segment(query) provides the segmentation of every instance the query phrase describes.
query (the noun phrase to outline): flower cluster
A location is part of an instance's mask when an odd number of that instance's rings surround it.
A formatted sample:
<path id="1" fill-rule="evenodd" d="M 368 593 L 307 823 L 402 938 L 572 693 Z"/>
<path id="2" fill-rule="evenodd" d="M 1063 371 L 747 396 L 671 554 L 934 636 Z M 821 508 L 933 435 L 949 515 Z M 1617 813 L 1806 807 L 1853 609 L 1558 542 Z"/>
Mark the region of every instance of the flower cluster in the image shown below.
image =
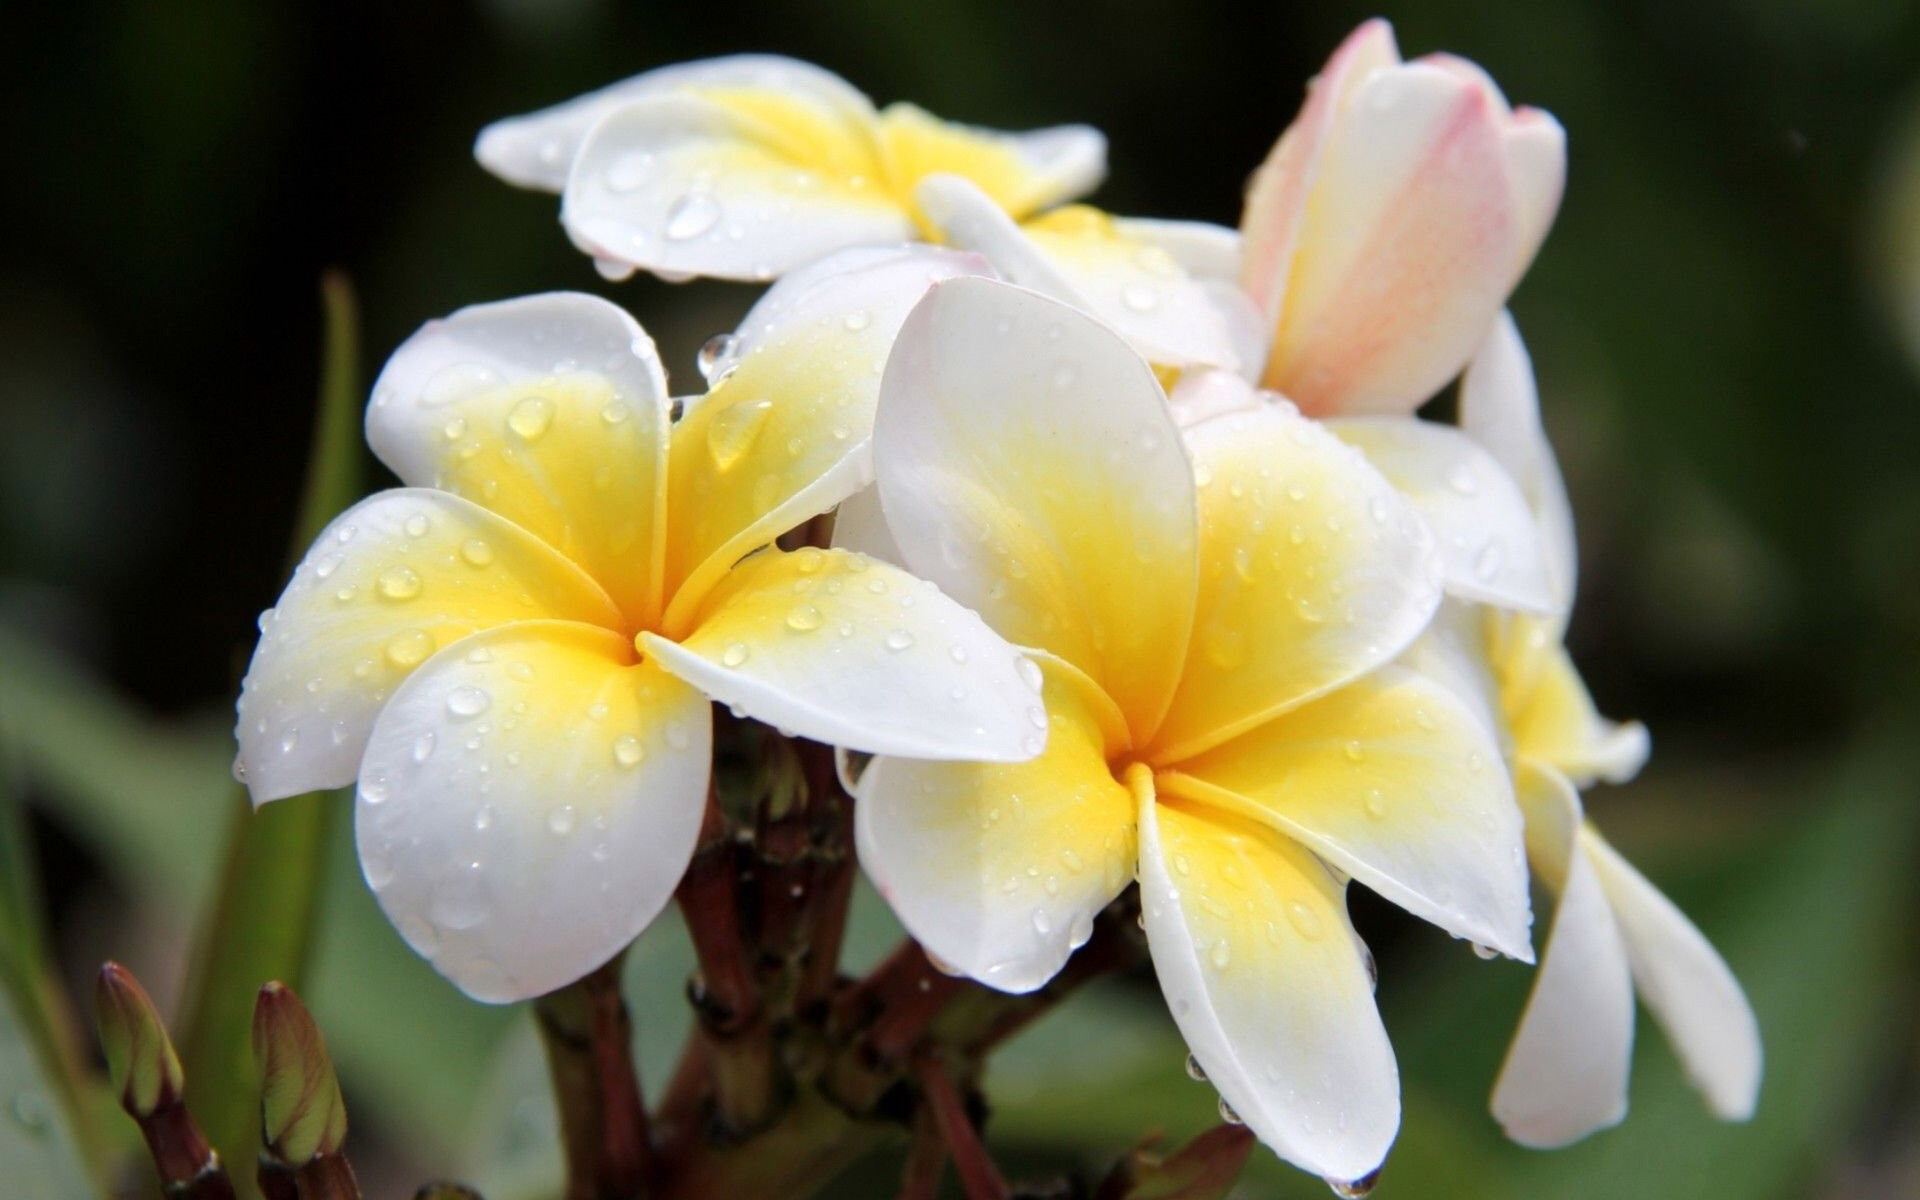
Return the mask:
<path id="1" fill-rule="evenodd" d="M 1548 232 L 1565 178 L 1562 129 L 1543 111 L 1512 107 L 1479 67 L 1442 54 L 1405 62 L 1377 20 L 1339 47 L 1252 183 L 1240 228 L 1119 217 L 1072 202 L 1104 174 L 1104 141 L 1084 126 L 1009 135 L 947 123 L 907 104 L 880 109 L 836 76 L 792 60 L 746 55 L 661 69 L 482 132 L 479 161 L 508 182 L 560 192 L 563 227 L 604 273 L 773 281 L 740 328 L 703 355 L 704 394 L 673 398 L 649 337 L 614 304 L 578 293 L 479 304 L 427 325 L 397 350 L 373 387 L 366 434 L 404 486 L 369 497 L 321 535 L 270 612 L 239 703 L 239 772 L 257 802 L 357 782 L 356 831 L 364 876 L 406 941 L 474 998 L 509 1002 L 560 988 L 619 953 L 669 902 L 694 850 L 713 777 L 711 705 L 848 752 L 860 863 L 931 957 L 993 989 L 1031 992 L 1058 973 L 1114 899 L 1136 882 L 1147 942 L 1173 1017 L 1225 1105 L 1286 1160 L 1352 1188 L 1378 1169 L 1400 1120 L 1396 1061 L 1374 1004 L 1374 964 L 1346 914 L 1353 880 L 1490 955 L 1533 962 L 1529 875 L 1559 898 L 1532 996 L 1492 1097 L 1499 1121 L 1526 1144 L 1564 1144 L 1623 1116 L 1636 988 L 1720 1116 L 1750 1113 L 1761 1073 L 1758 1033 L 1738 986 L 1707 942 L 1583 818 L 1579 789 L 1635 774 L 1646 734 L 1599 717 L 1561 643 L 1575 591 L 1572 521 L 1507 298 Z M 1415 415 L 1458 376 L 1457 423 Z"/>

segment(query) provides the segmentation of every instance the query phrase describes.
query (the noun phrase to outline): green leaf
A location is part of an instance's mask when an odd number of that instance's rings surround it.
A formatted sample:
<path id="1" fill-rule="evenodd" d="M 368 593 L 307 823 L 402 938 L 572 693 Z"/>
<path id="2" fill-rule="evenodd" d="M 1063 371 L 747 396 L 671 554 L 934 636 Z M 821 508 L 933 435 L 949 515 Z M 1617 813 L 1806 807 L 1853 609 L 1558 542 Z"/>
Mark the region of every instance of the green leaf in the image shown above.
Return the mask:
<path id="1" fill-rule="evenodd" d="M 198 939 L 194 970 L 188 984 L 180 1044 L 187 1069 L 188 1102 L 216 1147 L 232 1162 L 250 1162 L 258 1140 L 257 1085 L 249 1044 L 255 990 L 271 979 L 302 988 L 330 843 L 329 830 L 344 802 L 340 796 L 320 793 L 282 800 L 253 813 L 244 792 L 229 787 L 230 835 L 224 869 Z M 313 449 L 292 554 L 296 560 L 320 528 L 358 495 L 360 473 L 357 323 L 351 293 L 343 277 L 331 272 L 322 281 L 325 322 L 323 367 Z M 241 1171 L 236 1183 L 249 1195 L 254 1187 L 250 1172 Z"/>
<path id="2" fill-rule="evenodd" d="M 83 1166 L 80 1144 L 57 1086 L 43 1069 L 42 1061 L 7 992 L 0 988 L 0 1164 L 4 1164 L 6 1193 L 26 1197 L 81 1197 L 101 1194 Z"/>

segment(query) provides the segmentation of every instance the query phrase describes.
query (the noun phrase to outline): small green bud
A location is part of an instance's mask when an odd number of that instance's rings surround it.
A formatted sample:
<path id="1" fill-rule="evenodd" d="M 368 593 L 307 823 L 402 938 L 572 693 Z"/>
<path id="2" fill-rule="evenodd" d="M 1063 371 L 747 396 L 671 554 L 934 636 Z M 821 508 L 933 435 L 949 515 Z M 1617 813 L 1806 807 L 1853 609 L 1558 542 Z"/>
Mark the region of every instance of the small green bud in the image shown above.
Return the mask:
<path id="1" fill-rule="evenodd" d="M 117 962 L 103 964 L 96 981 L 96 1023 L 109 1067 L 111 1083 L 126 1111 L 137 1119 L 151 1115 L 164 1102 L 178 1097 L 184 1091 L 184 1077 L 179 1059 L 151 999 L 134 976 Z"/>
<path id="2" fill-rule="evenodd" d="M 347 1131 L 346 1114 L 337 1079 L 318 1026 L 294 993 L 283 984 L 272 981 L 261 988 L 256 1005 L 252 1030 L 253 1051 L 262 1082 L 261 1112 L 263 1145 L 268 1156 L 291 1167 L 300 1167 L 320 1155 L 339 1153 Z"/>

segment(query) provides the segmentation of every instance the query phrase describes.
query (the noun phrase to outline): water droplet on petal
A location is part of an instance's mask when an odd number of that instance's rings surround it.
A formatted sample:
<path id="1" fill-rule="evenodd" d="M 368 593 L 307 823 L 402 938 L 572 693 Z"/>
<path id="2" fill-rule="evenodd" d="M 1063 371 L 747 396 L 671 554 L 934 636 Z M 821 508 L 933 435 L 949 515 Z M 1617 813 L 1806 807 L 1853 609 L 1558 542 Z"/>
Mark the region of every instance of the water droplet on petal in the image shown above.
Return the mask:
<path id="1" fill-rule="evenodd" d="M 491 697 L 484 689 L 467 685 L 454 688 L 447 696 L 446 706 L 450 714 L 459 718 L 471 718 L 485 711 L 490 703 Z"/>
<path id="2" fill-rule="evenodd" d="M 1189 1053 L 1185 1060 L 1185 1070 L 1187 1075 L 1191 1080 L 1204 1083 L 1208 1081 L 1208 1075 L 1198 1060 L 1193 1054 Z"/>
<path id="3" fill-rule="evenodd" d="M 1378 1184 L 1381 1172 L 1377 1169 L 1355 1180 L 1341 1180 L 1330 1178 L 1324 1180 L 1332 1192 L 1343 1200 L 1358 1200 L 1371 1194 Z"/>
<path id="4" fill-rule="evenodd" d="M 562 805 L 549 812 L 547 819 L 547 826 L 554 835 L 566 835 L 574 828 L 575 820 L 575 813 L 573 807 L 569 805 Z"/>
<path id="5" fill-rule="evenodd" d="M 897 627 L 886 635 L 884 643 L 888 649 L 896 652 L 908 649 L 915 643 L 915 637 L 908 631 Z"/>
<path id="6" fill-rule="evenodd" d="M 744 664 L 750 656 L 750 650 L 744 643 L 736 642 L 728 645 L 724 650 L 721 656 L 722 665 L 732 668 L 736 668 Z"/>
<path id="7" fill-rule="evenodd" d="M 1243 1120 L 1223 1096 L 1219 1101 L 1218 1108 L 1220 1119 L 1225 1123 L 1231 1125 L 1240 1125 L 1244 1124 Z"/>
<path id="8" fill-rule="evenodd" d="M 1500 956 L 1500 952 L 1494 948 L 1477 942 L 1470 943 L 1473 953 L 1482 960 L 1492 960 Z"/>
<path id="9" fill-rule="evenodd" d="M 421 581 L 417 573 L 407 566 L 395 566 L 382 571 L 377 580 L 376 586 L 380 595 L 389 600 L 400 601 L 411 599 L 418 596 L 421 590 Z"/>
<path id="10" fill-rule="evenodd" d="M 773 406 L 770 399 L 758 399 L 733 404 L 715 414 L 708 426 L 706 439 L 710 456 L 716 469 L 724 472 L 732 468 L 751 448 L 769 417 Z"/>
<path id="11" fill-rule="evenodd" d="M 432 654 L 435 644 L 433 637 L 424 630 L 412 629 L 398 634 L 385 645 L 385 655 L 394 665 L 406 668 L 416 666 Z M 362 675 L 356 666 L 355 675 Z"/>
<path id="12" fill-rule="evenodd" d="M 411 538 L 423 537 L 430 531 L 431 523 L 426 515 L 419 513 L 408 516 L 403 524 L 403 531 Z"/>
<path id="13" fill-rule="evenodd" d="M 479 538 L 469 538 L 464 540 L 460 548 L 460 556 L 468 564 L 475 567 L 486 567 L 494 561 L 494 552 L 490 544 Z"/>
<path id="14" fill-rule="evenodd" d="M 785 623 L 790 629 L 800 632 L 808 632 L 819 628 L 823 622 L 823 615 L 817 607 L 809 603 L 799 603 L 792 607 L 787 614 Z"/>
<path id="15" fill-rule="evenodd" d="M 644 748 L 641 742 L 636 736 L 629 734 L 622 736 L 615 741 L 613 747 L 613 756 L 620 766 L 630 768 L 637 766 L 644 759 Z"/>
<path id="16" fill-rule="evenodd" d="M 664 232 L 668 240 L 683 241 L 695 238 L 711 230 L 719 221 L 722 215 L 721 207 L 713 197 L 703 192 L 693 192 L 683 196 L 672 205 L 668 212 Z"/>
<path id="17" fill-rule="evenodd" d="M 411 752 L 412 759 L 416 764 L 425 763 L 432 755 L 435 748 L 436 736 L 431 730 L 423 733 L 416 739 Z"/>
<path id="18" fill-rule="evenodd" d="M 507 425 L 517 435 L 527 441 L 537 440 L 546 433 L 553 420 L 555 411 L 552 402 L 541 396 L 528 396 L 519 401 L 508 414 Z"/>

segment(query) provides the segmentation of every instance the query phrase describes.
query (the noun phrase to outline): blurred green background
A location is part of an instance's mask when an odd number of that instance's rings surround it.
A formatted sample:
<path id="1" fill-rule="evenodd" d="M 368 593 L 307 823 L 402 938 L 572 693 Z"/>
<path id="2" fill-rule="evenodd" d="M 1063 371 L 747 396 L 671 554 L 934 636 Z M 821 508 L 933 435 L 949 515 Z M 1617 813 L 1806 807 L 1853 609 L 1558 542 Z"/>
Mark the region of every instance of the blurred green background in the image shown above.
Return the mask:
<path id="1" fill-rule="evenodd" d="M 927 0 L 833 4 L 617 4 L 609 0 L 297 4 L 85 0 L 12 12 L 0 47 L 7 154 L 0 294 L 0 960 L 0 1165 L 33 1196 L 80 1195 L 72 1126 L 35 1055 L 60 1042 L 58 983 L 75 996 L 103 956 L 126 960 L 171 1007 L 222 860 L 231 812 L 229 698 L 260 610 L 278 594 L 309 455 L 320 366 L 320 271 L 343 268 L 364 309 L 363 379 L 415 325 L 464 304 L 557 287 L 603 292 L 630 306 L 687 381 L 695 346 L 742 313 L 753 292 L 730 285 L 604 284 L 559 232 L 556 201 L 494 184 L 468 156 L 479 125 L 665 62 L 747 49 L 788 53 L 832 67 L 882 101 L 907 97 L 945 116 L 1012 128 L 1085 119 L 1110 135 L 1112 176 L 1094 200 L 1122 213 L 1235 221 L 1242 182 L 1297 106 L 1305 80 L 1367 8 L 1132 0 L 1086 7 Z M 1920 1050 L 1916 1047 L 1915 930 L 1920 773 L 1920 6 L 1888 0 L 1515 0 L 1477 5 L 1408 0 L 1387 11 L 1408 55 L 1446 47 L 1485 64 L 1515 100 L 1551 109 L 1570 130 L 1570 186 L 1558 225 L 1516 299 L 1581 520 L 1583 579 L 1571 640 L 1606 711 L 1648 721 L 1657 752 L 1640 782 L 1590 797 L 1595 818 L 1715 939 L 1750 990 L 1767 1039 L 1768 1079 L 1754 1124 L 1723 1128 L 1706 1117 L 1644 1016 L 1629 1122 L 1570 1151 L 1543 1155 L 1504 1145 L 1484 1101 L 1528 979 L 1357 895 L 1357 920 L 1381 954 L 1381 1000 L 1401 1055 L 1408 1119 L 1380 1197 L 1920 1196 Z M 368 1194 L 398 1195 L 426 1176 L 462 1175 L 499 1200 L 543 1195 L 559 1169 L 537 1053 L 524 1012 L 468 1004 L 398 944 L 358 880 L 344 819 L 329 825 L 308 996 L 340 1063 Z M 1152 1127 L 1180 1137 L 1212 1120 L 1212 1091 L 1191 1083 L 1149 980 L 1104 984 L 1009 1048 L 988 1074 L 993 1140 L 1015 1171 L 1047 1173 L 1106 1161 Z M 685 936 L 667 919 L 629 961 L 645 1074 L 658 1086 L 684 1027 Z M 1324 1196 L 1322 1186 L 1260 1155 L 1245 1195 Z M 898 932 L 868 895 L 853 940 L 853 965 L 878 955 Z M 879 1162 L 847 1194 L 889 1194 L 892 1166 Z M 137 1162 L 122 1190 L 151 1187 Z"/>

